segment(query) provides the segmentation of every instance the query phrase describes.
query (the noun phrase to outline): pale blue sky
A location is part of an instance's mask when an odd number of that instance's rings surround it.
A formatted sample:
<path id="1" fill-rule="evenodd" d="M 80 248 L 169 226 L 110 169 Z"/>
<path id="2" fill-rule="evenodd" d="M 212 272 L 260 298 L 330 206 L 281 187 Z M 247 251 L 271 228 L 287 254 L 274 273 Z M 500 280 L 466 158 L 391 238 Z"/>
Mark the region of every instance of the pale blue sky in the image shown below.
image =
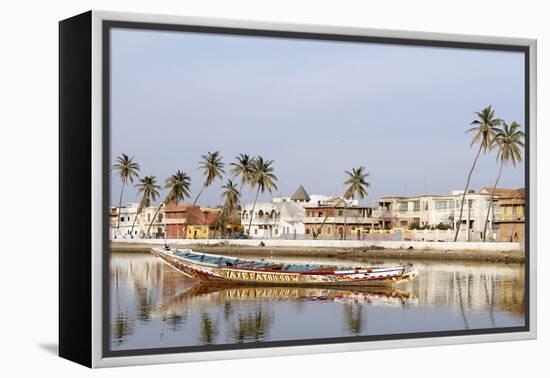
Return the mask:
<path id="1" fill-rule="evenodd" d="M 305 40 L 277 38 L 113 29 L 111 46 L 111 160 L 122 152 L 134 157 L 141 166 L 143 175 L 155 175 L 160 183 L 179 168 L 191 175 L 193 199 L 204 180 L 197 169 L 201 154 L 218 149 L 228 164 L 241 152 L 274 160 L 279 190 L 275 195 L 290 195 L 301 183 L 310 194 L 334 194 L 343 192 L 344 171 L 361 165 L 367 168 L 371 185 L 368 202 L 383 195 L 446 194 L 455 189 L 462 189 L 475 152 L 469 145 L 471 136 L 464 134 L 477 111 L 491 103 L 499 118 L 524 124 L 524 59 L 522 53 L 478 50 Z M 477 190 L 494 182 L 498 167 L 493 153 L 480 159 L 472 180 L 472 188 Z M 505 168 L 499 187 L 524 187 L 524 168 L 522 164 L 516 168 Z M 220 186 L 224 183 L 218 180 L 202 194 L 200 204 L 220 205 Z M 111 204 L 118 203 L 120 181 L 116 177 L 112 182 Z M 128 188 L 123 202 L 136 201 L 136 189 Z M 244 201 L 251 200 L 253 194 L 245 192 Z"/>

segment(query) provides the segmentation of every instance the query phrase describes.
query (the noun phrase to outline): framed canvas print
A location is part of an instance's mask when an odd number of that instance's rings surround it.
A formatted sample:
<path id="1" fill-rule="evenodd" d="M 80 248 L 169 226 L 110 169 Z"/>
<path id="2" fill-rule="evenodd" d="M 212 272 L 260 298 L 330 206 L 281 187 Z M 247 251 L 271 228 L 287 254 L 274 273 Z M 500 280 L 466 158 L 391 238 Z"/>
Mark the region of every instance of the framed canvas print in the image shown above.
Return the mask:
<path id="1" fill-rule="evenodd" d="M 60 22 L 60 317 L 60 356 L 87 366 L 97 367 L 264 356 L 527 339 L 536 337 L 536 40 L 428 33 L 91 11 Z"/>

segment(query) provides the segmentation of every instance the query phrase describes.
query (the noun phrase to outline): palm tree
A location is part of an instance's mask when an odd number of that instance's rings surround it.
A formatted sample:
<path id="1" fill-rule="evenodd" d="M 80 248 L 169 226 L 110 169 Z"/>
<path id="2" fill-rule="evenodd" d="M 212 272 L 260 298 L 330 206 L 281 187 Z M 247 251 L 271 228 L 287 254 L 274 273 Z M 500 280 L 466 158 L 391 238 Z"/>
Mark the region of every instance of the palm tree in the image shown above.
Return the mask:
<path id="1" fill-rule="evenodd" d="M 120 190 L 119 208 L 118 206 L 119 211 L 117 223 L 117 230 L 120 226 L 120 212 L 121 210 L 123 193 L 125 186 L 128 182 L 133 183 L 134 179 L 137 179 L 140 168 L 139 164 L 133 161 L 134 157 L 131 158 L 127 155 L 123 153 L 116 160 L 115 164 L 113 165 L 113 169 L 120 178 L 122 183 L 121 192 Z"/>
<path id="2" fill-rule="evenodd" d="M 480 112 L 474 112 L 478 117 L 469 124 L 474 126 L 467 131 L 467 133 L 474 132 L 475 134 L 470 146 L 479 143 L 480 145 L 467 178 L 466 186 L 462 195 L 461 204 L 454 240 L 456 242 L 458 238 L 460 227 L 462 221 L 463 209 L 466 195 L 468 191 L 472 174 L 475 168 L 478 159 L 482 151 L 485 152 L 490 148 L 491 142 L 498 129 L 498 127 L 503 122 L 500 118 L 495 118 L 495 113 L 490 104 Z"/>
<path id="3" fill-rule="evenodd" d="M 250 219 L 247 231 L 247 234 L 250 235 L 250 232 L 252 220 L 259 193 L 267 191 L 271 193 L 273 189 L 277 189 L 276 183 L 277 177 L 273 173 L 274 169 L 273 166 L 274 160 L 264 160 L 260 155 L 252 161 L 252 171 L 250 185 L 257 188 L 252 210 L 250 214 Z"/>
<path id="4" fill-rule="evenodd" d="M 133 235 L 133 230 L 137 219 L 139 215 L 142 211 L 144 207 L 150 206 L 151 202 L 156 201 L 160 194 L 158 189 L 162 188 L 158 185 L 157 185 L 155 176 L 145 176 L 144 178 L 140 179 L 140 183 L 136 184 L 136 188 L 138 188 L 138 194 L 142 192 L 142 197 L 139 203 L 135 218 L 134 219 L 130 233 L 130 235 Z"/>
<path id="5" fill-rule="evenodd" d="M 226 184 L 221 187 L 223 189 L 222 196 L 225 199 L 219 219 L 218 226 L 223 226 L 223 219 L 227 212 L 230 216 L 237 205 L 239 201 L 239 197 L 240 195 L 239 191 L 233 181 L 229 179 Z"/>
<path id="6" fill-rule="evenodd" d="M 370 174 L 366 172 L 366 168 L 362 166 L 358 168 L 352 168 L 352 171 L 344 171 L 348 178 L 343 184 L 348 185 L 346 192 L 344 194 L 344 199 L 349 200 L 353 200 L 357 194 L 358 199 L 364 199 L 368 194 L 367 190 L 370 186 L 370 183 L 366 181 L 367 176 Z M 347 212 L 344 219 L 344 239 L 346 239 L 347 233 Z"/>
<path id="7" fill-rule="evenodd" d="M 207 155 L 201 155 L 202 160 L 199 164 L 199 169 L 203 171 L 204 176 L 206 177 L 202 187 L 200 191 L 192 204 L 195 206 L 199 198 L 205 188 L 211 185 L 216 178 L 222 178 L 222 174 L 225 173 L 223 169 L 224 165 L 222 161 L 222 157 L 219 151 L 212 152 L 208 152 Z"/>
<path id="8" fill-rule="evenodd" d="M 517 163 L 522 161 L 522 154 L 521 150 L 524 146 L 523 140 L 525 136 L 524 132 L 520 130 L 521 126 L 515 122 L 509 125 L 504 122 L 502 128 L 497 131 L 492 141 L 492 148 L 498 147 L 497 160 L 500 160 L 500 167 L 491 193 L 491 197 L 487 212 L 483 235 L 483 240 L 486 241 L 486 237 L 487 225 L 494 198 L 494 193 L 499 182 L 504 165 L 511 163 L 515 167 Z"/>
<path id="9" fill-rule="evenodd" d="M 336 206 L 343 202 L 345 207 L 347 204 L 346 200 L 353 199 L 357 195 L 361 199 L 365 198 L 368 194 L 367 190 L 371 185 L 366 181 L 366 177 L 370 174 L 366 172 L 366 168 L 361 165 L 358 169 L 353 168 L 352 172 L 346 171 L 344 172 L 348 175 L 348 179 L 344 183 L 345 185 L 349 185 L 345 193 L 344 194 L 343 198 L 339 198 L 335 205 Z M 324 226 L 328 218 L 329 214 L 328 211 L 319 229 L 319 234 L 321 234 Z M 345 227 L 344 228 L 344 238 L 346 232 Z M 347 215 L 344 220 L 347 221 Z"/>
<path id="10" fill-rule="evenodd" d="M 159 206 L 155 213 L 147 230 L 146 235 L 149 235 L 150 229 L 160 210 L 163 205 L 172 204 L 176 205 L 183 201 L 186 197 L 189 198 L 190 196 L 190 191 L 191 180 L 189 176 L 184 172 L 178 170 L 176 173 L 166 180 L 165 184 L 165 188 L 169 190 L 168 194 L 164 200 Z"/>
<path id="11" fill-rule="evenodd" d="M 252 165 L 254 158 L 249 156 L 248 154 L 244 154 L 240 153 L 236 158 L 236 162 L 231 164 L 232 167 L 231 170 L 233 177 L 241 177 L 240 183 L 239 194 L 242 195 L 242 191 L 245 185 L 249 184 L 251 180 L 252 170 Z"/>

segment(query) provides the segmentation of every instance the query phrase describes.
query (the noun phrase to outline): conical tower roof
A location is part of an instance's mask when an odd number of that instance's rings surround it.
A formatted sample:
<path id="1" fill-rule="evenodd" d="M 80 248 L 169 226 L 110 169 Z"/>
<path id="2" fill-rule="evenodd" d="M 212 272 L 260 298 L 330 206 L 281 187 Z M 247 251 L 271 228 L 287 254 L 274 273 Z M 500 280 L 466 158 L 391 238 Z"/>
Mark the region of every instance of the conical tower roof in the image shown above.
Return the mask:
<path id="1" fill-rule="evenodd" d="M 291 198 L 292 201 L 310 201 L 310 197 L 302 185 L 300 185 Z"/>

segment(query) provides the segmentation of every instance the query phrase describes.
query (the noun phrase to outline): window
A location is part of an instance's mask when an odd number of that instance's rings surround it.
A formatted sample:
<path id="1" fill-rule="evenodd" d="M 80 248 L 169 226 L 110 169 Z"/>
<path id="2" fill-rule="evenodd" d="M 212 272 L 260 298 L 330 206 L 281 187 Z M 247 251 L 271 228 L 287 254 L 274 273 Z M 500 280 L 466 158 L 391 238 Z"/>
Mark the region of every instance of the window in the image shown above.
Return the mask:
<path id="1" fill-rule="evenodd" d="M 278 228 L 275 228 L 275 235 L 278 235 Z"/>
<path id="2" fill-rule="evenodd" d="M 399 211 L 407 211 L 408 209 L 408 202 L 399 202 Z"/>
<path id="3" fill-rule="evenodd" d="M 327 232 L 329 234 L 331 234 L 331 227 L 328 227 Z"/>
<path id="4" fill-rule="evenodd" d="M 413 207 L 414 211 L 419 211 L 420 209 L 420 201 L 416 200 L 418 201 L 414 201 L 413 203 Z"/>
<path id="5" fill-rule="evenodd" d="M 318 217 L 322 217 L 322 212 L 318 212 Z"/>
<path id="6" fill-rule="evenodd" d="M 120 221 L 123 222 L 124 222 L 124 217 L 120 217 Z"/>
<path id="7" fill-rule="evenodd" d="M 150 222 L 151 220 L 151 215 L 149 212 L 147 215 L 147 222 Z"/>
<path id="8" fill-rule="evenodd" d="M 438 210 L 443 210 L 447 209 L 448 205 L 448 202 L 446 201 L 442 201 L 440 200 L 435 202 L 435 209 Z"/>
<path id="9" fill-rule="evenodd" d="M 257 234 L 258 232 L 258 231 L 256 228 L 254 231 L 254 234 Z"/>
<path id="10" fill-rule="evenodd" d="M 310 233 L 310 229 L 308 228 L 306 228 L 305 232 L 308 236 Z"/>
<path id="11" fill-rule="evenodd" d="M 343 211 L 342 210 L 338 210 L 338 216 L 342 216 L 343 215 Z"/>
<path id="12" fill-rule="evenodd" d="M 158 221 L 161 222 L 162 222 L 163 218 L 163 214 L 161 213 L 159 213 L 158 217 Z"/>

